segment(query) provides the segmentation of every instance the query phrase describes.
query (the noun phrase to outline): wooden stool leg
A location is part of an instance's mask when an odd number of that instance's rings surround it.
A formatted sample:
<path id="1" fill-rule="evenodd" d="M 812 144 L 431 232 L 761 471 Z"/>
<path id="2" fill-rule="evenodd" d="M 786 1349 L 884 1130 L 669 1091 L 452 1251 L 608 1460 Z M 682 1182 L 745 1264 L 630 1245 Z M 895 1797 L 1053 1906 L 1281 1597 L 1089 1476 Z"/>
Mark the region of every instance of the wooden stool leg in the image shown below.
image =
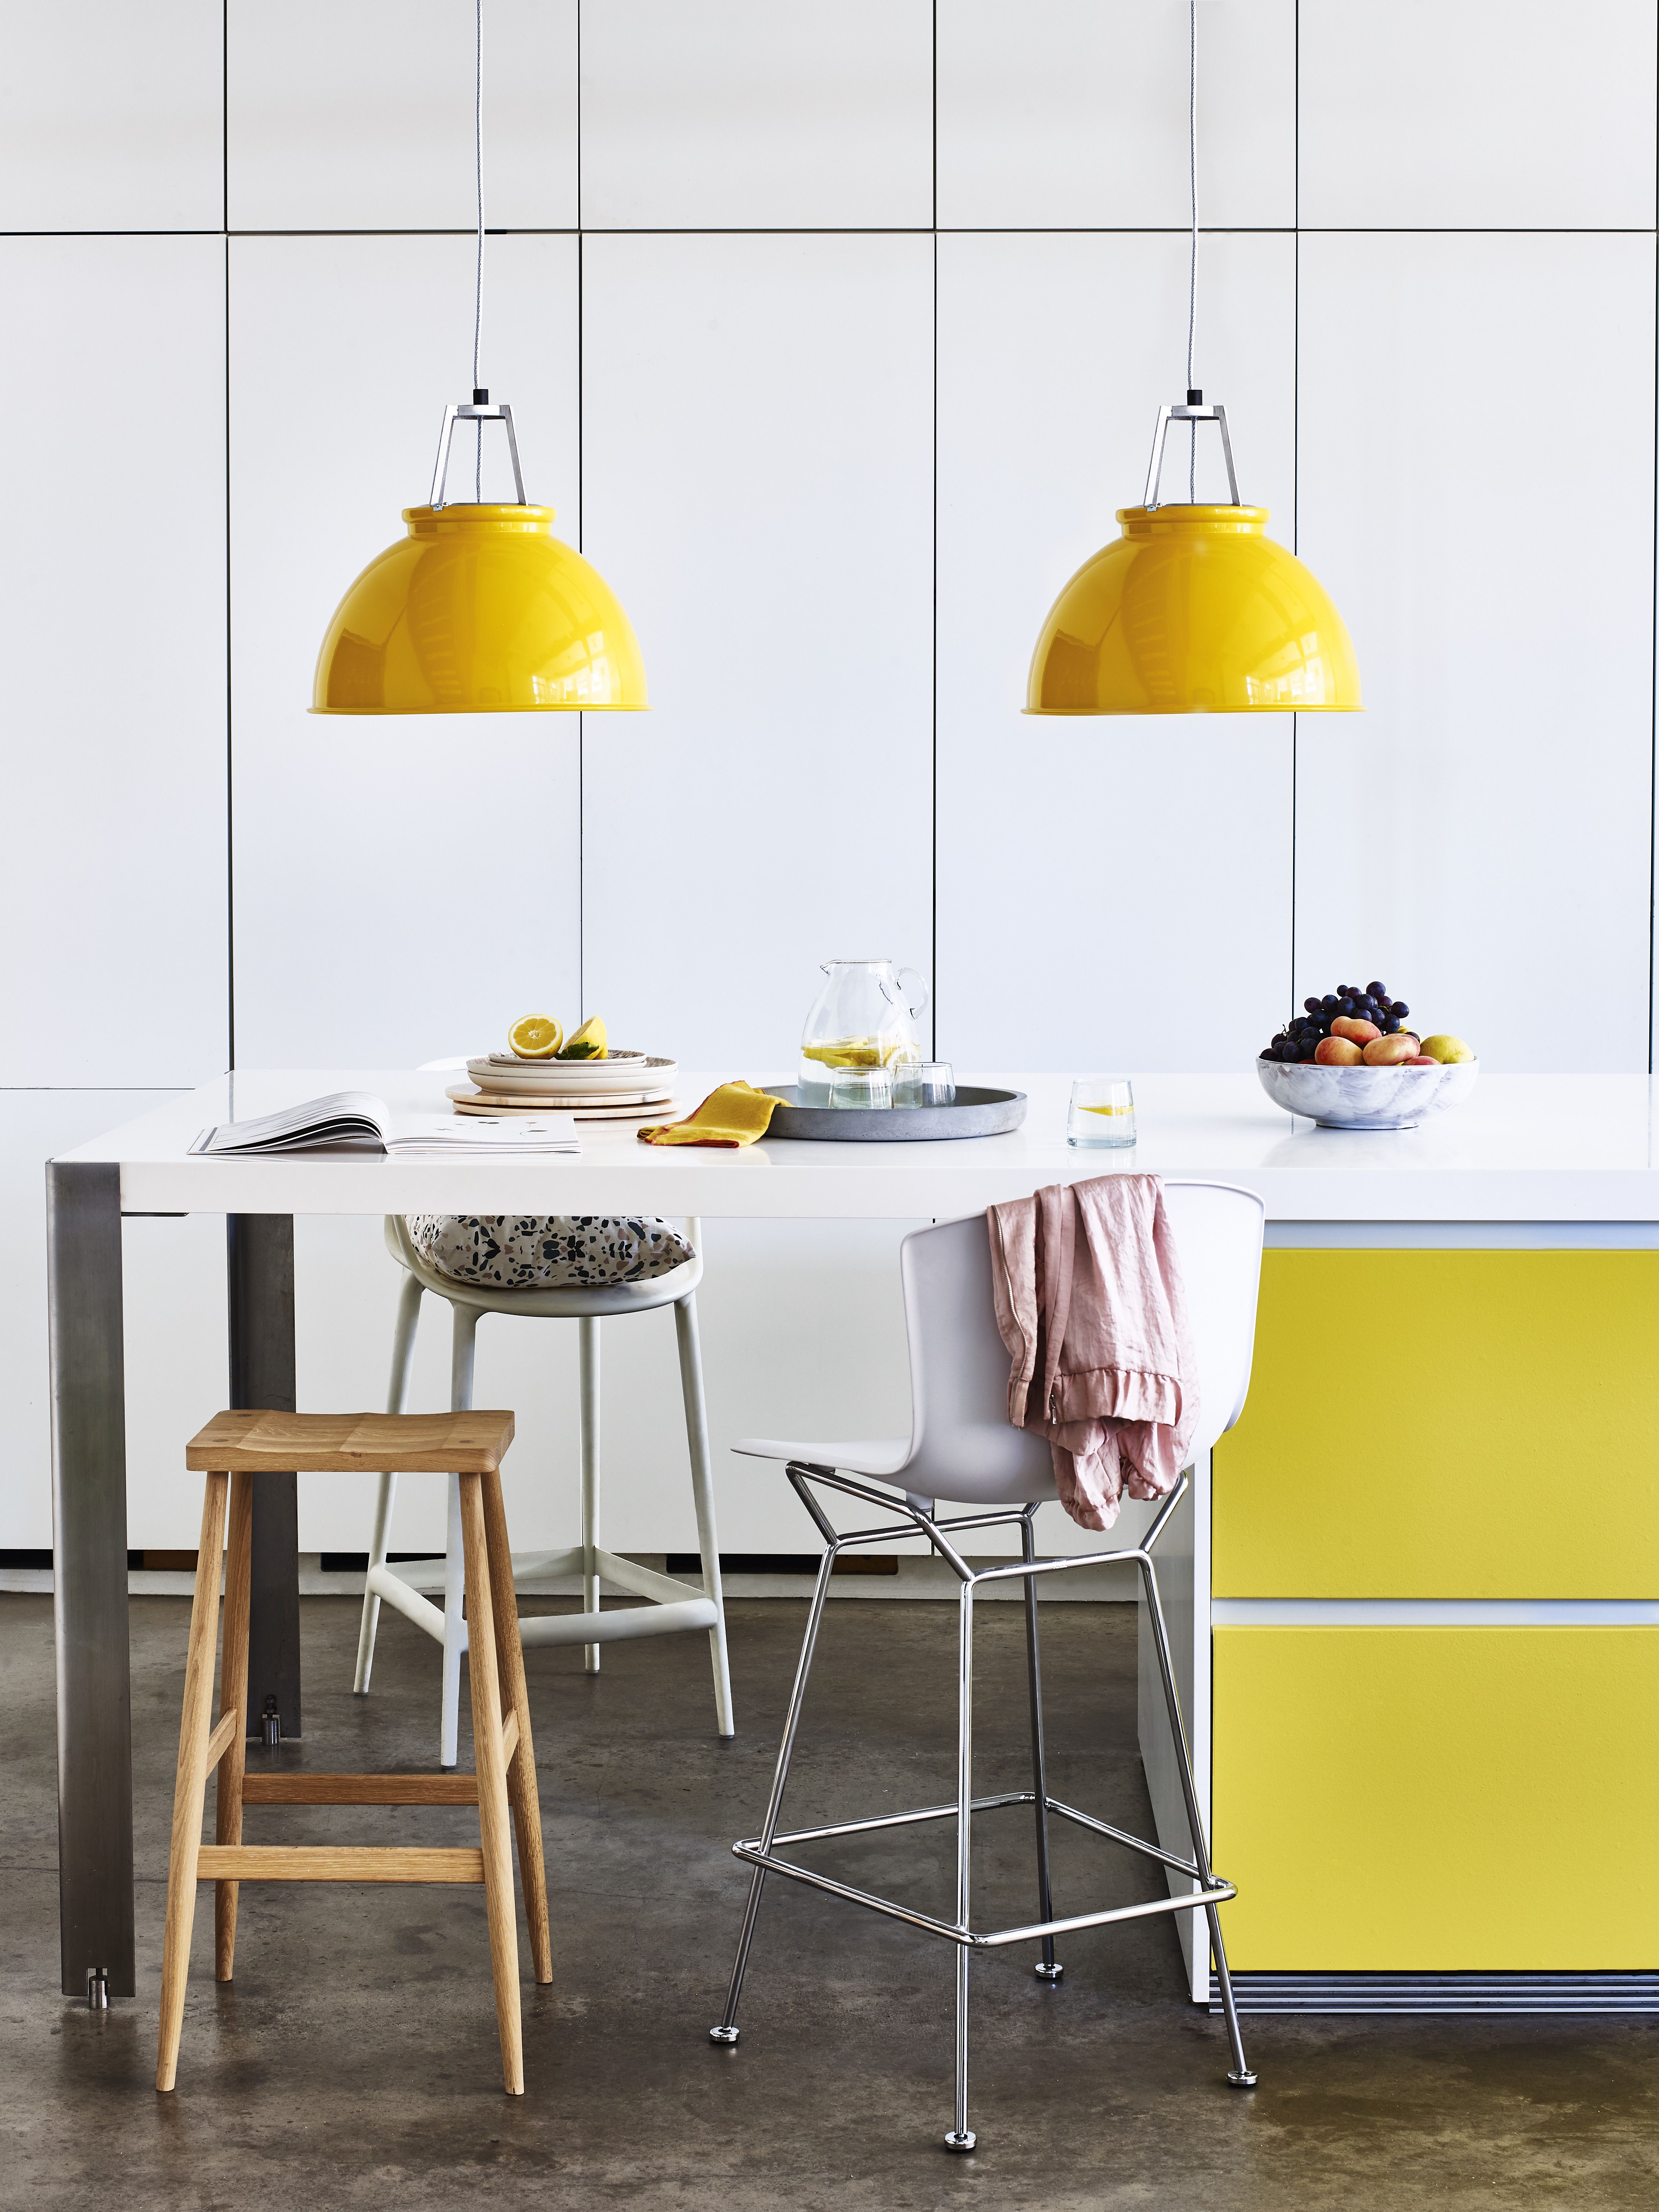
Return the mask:
<path id="1" fill-rule="evenodd" d="M 246 1753 L 250 1600 L 252 1476 L 242 1472 L 231 1477 L 222 1666 L 221 1717 L 233 1713 L 239 1717 L 218 1767 L 215 1840 L 220 1844 L 239 1845 L 242 1839 L 242 1808 Z M 240 1887 L 234 1880 L 216 1881 L 216 1978 L 221 1984 L 232 1981 Z"/>
<path id="2" fill-rule="evenodd" d="M 156 2080 L 158 2092 L 173 2089 L 183 2021 L 207 1771 L 206 1756 L 212 1729 L 211 1711 L 228 1476 L 210 1472 L 207 1477 L 188 1647 L 170 1851 Z"/>
<path id="3" fill-rule="evenodd" d="M 464 1544 L 475 1759 L 489 1926 L 505 2087 L 509 2094 L 523 2094 L 524 2081 L 516 1919 L 512 1860 L 512 1827 L 507 1792 L 488 1544 L 479 1474 L 459 1477 Z"/>
<path id="4" fill-rule="evenodd" d="M 518 1715 L 519 1737 L 507 1777 L 537 1984 L 550 1984 L 553 1976 L 541 1821 L 526 1682 L 512 1572 L 509 1540 L 499 1472 L 481 1477 L 497 1656 L 505 1705 Z"/>

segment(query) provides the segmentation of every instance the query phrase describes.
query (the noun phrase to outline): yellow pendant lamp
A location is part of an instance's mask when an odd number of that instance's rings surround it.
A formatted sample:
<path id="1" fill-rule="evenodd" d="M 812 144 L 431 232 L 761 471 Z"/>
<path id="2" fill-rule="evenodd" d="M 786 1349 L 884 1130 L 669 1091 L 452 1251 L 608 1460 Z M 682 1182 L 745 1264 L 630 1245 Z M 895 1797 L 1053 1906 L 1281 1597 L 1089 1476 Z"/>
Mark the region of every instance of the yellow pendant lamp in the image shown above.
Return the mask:
<path id="1" fill-rule="evenodd" d="M 379 555 L 349 586 L 329 626 L 317 664 L 312 712 L 362 714 L 642 709 L 648 705 L 641 656 L 629 618 L 603 577 L 579 552 L 551 534 L 554 509 L 526 503 L 510 405 L 493 403 L 479 380 L 483 238 L 482 109 L 482 0 L 477 0 L 477 64 L 475 100 L 477 239 L 472 402 L 446 409 L 428 504 L 403 510 L 407 535 Z M 481 499 L 482 439 L 486 422 L 504 428 L 517 495 L 515 503 L 485 503 Z M 478 444 L 474 503 L 445 502 L 450 450 L 457 422 L 474 423 Z"/>
<path id="2" fill-rule="evenodd" d="M 1117 510 L 1121 535 L 1090 557 L 1068 581 L 1047 616 L 1032 659 L 1025 712 L 1042 715 L 1356 711 L 1362 706 L 1356 659 L 1343 620 L 1317 579 L 1295 555 L 1264 535 L 1268 510 L 1241 504 L 1224 410 L 1193 385 L 1198 228 L 1196 196 L 1196 4 L 1190 0 L 1189 171 L 1193 188 L 1187 402 L 1159 409 L 1143 504 Z M 1194 499 L 1196 435 L 1200 422 L 1219 429 L 1231 495 L 1227 504 L 1200 504 Z M 1188 503 L 1159 503 L 1164 446 L 1171 422 L 1188 424 L 1194 449 Z"/>

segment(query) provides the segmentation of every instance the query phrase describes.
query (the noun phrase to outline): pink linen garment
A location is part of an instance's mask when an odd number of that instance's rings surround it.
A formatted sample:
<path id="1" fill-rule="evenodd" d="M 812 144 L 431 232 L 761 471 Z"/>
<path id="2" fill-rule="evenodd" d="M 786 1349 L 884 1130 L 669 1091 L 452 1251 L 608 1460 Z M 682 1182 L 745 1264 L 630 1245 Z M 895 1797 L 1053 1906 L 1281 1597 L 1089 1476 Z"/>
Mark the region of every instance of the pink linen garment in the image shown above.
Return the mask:
<path id="1" fill-rule="evenodd" d="M 1048 1437 L 1059 1494 L 1070 1516 L 1082 1527 L 1103 1531 L 1115 1522 L 1123 1494 L 1148 1500 L 1168 1493 L 1183 1469 L 1200 1410 L 1199 1385 L 1180 1264 L 1158 1176 L 1110 1174 L 1077 1184 L 1052 1186 L 988 1212 L 998 1325 L 1012 1361 L 1009 1389 L 1009 1419 Z"/>

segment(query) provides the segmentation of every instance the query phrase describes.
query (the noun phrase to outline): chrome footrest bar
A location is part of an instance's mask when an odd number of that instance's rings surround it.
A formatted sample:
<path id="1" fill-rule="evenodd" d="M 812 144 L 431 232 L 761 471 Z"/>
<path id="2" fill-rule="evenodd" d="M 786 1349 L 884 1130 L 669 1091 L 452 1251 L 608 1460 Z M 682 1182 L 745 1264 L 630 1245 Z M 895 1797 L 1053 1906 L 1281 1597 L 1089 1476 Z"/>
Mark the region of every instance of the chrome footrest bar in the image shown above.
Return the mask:
<path id="1" fill-rule="evenodd" d="M 1048 1811 L 1155 1860 L 1197 1881 L 1205 1880 L 1201 1870 L 1195 1864 L 1050 1797 L 1047 1802 Z"/>
<path id="2" fill-rule="evenodd" d="M 954 1800 L 946 1804 L 859 1820 L 777 1834 L 773 1838 L 774 1845 L 786 1845 L 941 1819 L 956 1819 L 959 1808 Z M 1035 1802 L 1034 1792 L 1025 1791 L 972 1800 L 970 1810 L 974 1812 Z M 736 1855 L 751 1855 L 762 1848 L 763 1838 L 742 1839 L 732 1847 Z"/>
<path id="3" fill-rule="evenodd" d="M 780 1847 L 956 1817 L 959 1808 L 953 1802 L 886 1815 L 780 1833 L 773 1838 L 774 1845 Z M 1200 1883 L 1205 1879 L 1196 1865 L 1052 1797 L 1046 1799 L 1048 1811 L 1155 1860 Z M 974 1813 L 1036 1803 L 1035 1791 L 1026 1790 L 973 1799 L 969 1810 Z M 732 1847 L 735 1854 L 754 1861 L 762 1850 L 763 1838 L 743 1838 Z"/>
<path id="4" fill-rule="evenodd" d="M 1113 1923 L 1186 1911 L 1201 1911 L 1233 1899 L 1236 1888 L 1212 1877 L 1210 1887 L 1186 1897 L 1154 1899 L 1127 1906 L 980 1934 L 858 1888 L 761 1850 L 757 1844 L 734 1844 L 732 1854 L 757 1867 L 797 1881 L 970 1949 L 992 1948 Z"/>

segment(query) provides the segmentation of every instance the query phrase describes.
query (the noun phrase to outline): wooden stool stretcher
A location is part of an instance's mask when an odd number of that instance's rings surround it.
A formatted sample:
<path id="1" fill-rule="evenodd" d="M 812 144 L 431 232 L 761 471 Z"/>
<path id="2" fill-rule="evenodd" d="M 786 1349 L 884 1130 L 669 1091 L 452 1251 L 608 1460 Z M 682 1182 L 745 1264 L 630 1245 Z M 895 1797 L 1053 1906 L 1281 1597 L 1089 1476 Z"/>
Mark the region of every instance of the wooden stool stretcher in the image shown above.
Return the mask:
<path id="1" fill-rule="evenodd" d="M 505 2089 L 523 2094 L 524 2077 L 511 1831 L 515 1829 L 537 1983 L 552 1981 L 550 1938 L 533 1747 L 499 1466 L 514 1431 L 512 1413 L 482 1410 L 441 1415 L 307 1415 L 254 1410 L 219 1413 L 187 1447 L 186 1467 L 207 1475 L 188 1650 L 170 1853 L 156 2087 L 168 2092 L 175 2083 L 198 1880 L 216 1881 L 216 1978 L 232 1979 L 239 1888 L 241 1881 L 477 1883 L 484 1886 Z M 246 1774 L 246 1698 L 252 1482 L 260 1471 L 438 1472 L 459 1476 L 476 1768 L 474 1774 Z M 477 1805 L 480 1848 L 258 1846 L 241 1842 L 244 1806 L 257 1804 Z M 212 1691 L 227 1517 L 224 1649 L 219 1720 L 212 1721 Z M 218 1775 L 215 1844 L 200 1841 L 207 1780 Z"/>

